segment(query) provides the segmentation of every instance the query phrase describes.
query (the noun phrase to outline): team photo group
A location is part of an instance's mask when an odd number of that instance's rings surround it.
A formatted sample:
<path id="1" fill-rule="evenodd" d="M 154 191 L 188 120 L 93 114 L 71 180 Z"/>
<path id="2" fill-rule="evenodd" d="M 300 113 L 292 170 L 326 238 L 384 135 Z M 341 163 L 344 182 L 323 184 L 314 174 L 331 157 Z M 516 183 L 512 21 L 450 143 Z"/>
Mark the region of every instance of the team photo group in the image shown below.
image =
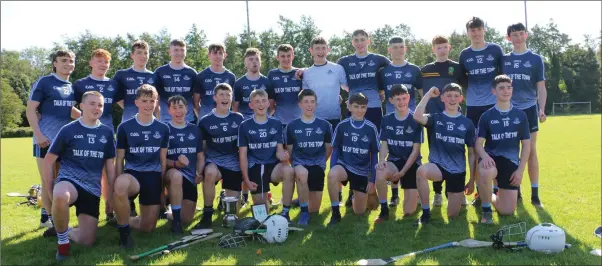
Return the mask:
<path id="1" fill-rule="evenodd" d="M 342 219 L 340 208 L 345 207 L 357 216 L 380 207 L 375 224 L 386 223 L 391 217 L 389 209 L 401 205 L 405 217 L 422 211 L 414 226 L 431 226 L 431 207 L 440 206 L 447 200 L 447 216 L 456 217 L 464 206 L 472 205 L 480 209 L 480 223 L 493 224 L 493 209 L 500 215 L 513 215 L 521 198 L 520 187 L 526 174 L 530 182 L 530 203 L 539 208 L 544 207 L 538 195 L 539 165 L 536 145 L 538 124 L 545 121 L 546 90 L 543 58 L 527 48 L 528 31 L 522 23 L 508 25 L 506 33 L 507 41 L 512 43 L 513 51 L 505 54 L 499 44 L 485 41 L 485 22 L 476 16 L 466 21 L 465 30 L 471 42 L 469 47 L 453 47 L 461 50 L 459 58 L 448 58 L 451 47 L 446 36 L 433 36 L 432 52 L 437 60 L 421 67 L 405 60 L 409 45 L 403 35 L 388 40 L 388 56 L 369 52 L 370 34 L 360 29 L 352 32 L 350 42 L 356 52 L 331 62 L 326 59 L 330 49 L 325 38 L 317 36 L 312 39 L 309 51 L 313 59 L 312 66 L 293 66 L 295 44 L 279 44 L 276 50 L 277 68 L 261 74 L 261 51 L 249 47 L 244 53 L 245 76 L 237 77 L 223 64 L 227 54 L 224 44 L 208 45 L 209 66 L 199 72 L 186 64 L 186 43 L 179 39 L 172 40 L 169 49 L 170 62 L 152 71 L 146 68 L 151 47 L 140 39 L 131 45 L 132 68 L 117 71 L 113 77 L 106 77 L 111 61 L 111 54 L 100 46 L 90 55 L 89 64 L 76 66 L 90 69 L 90 76 L 71 82 L 69 77 L 75 68 L 75 53 L 60 49 L 52 54 L 53 73 L 39 78 L 32 87 L 26 110 L 27 119 L 34 133 L 33 149 L 42 183 L 40 225 L 47 228 L 42 235 L 58 239 L 56 260 L 64 260 L 70 256 L 70 242 L 86 245 L 95 244 L 101 209 L 108 223 L 117 228 L 120 248 L 134 248 L 133 230 L 153 232 L 160 218 L 167 218 L 172 234 L 182 234 L 191 222 L 195 229 L 212 229 L 216 197 L 237 198 L 236 209 L 248 203 L 255 206 L 264 204 L 270 211 L 271 191 L 281 190 L 281 205 L 276 214 L 301 228 L 315 222 L 312 215 L 320 211 L 324 191 L 330 201 L 331 212 L 327 228 L 335 227 Z M 70 206 L 75 206 L 78 228 L 69 228 Z M 301 211 L 296 221 L 290 220 L 289 209 L 298 207 Z M 123 110 L 121 118 L 114 117 L 114 105 Z M 428 157 L 420 154 L 422 144 L 428 144 Z M 197 204 L 202 212 L 199 221 L 194 221 Z M 342 191 L 348 185 L 349 195 L 344 201 Z M 475 194 L 471 204 L 466 197 Z M 106 206 L 100 208 L 101 196 Z M 343 89 L 349 96 L 343 99 Z"/>

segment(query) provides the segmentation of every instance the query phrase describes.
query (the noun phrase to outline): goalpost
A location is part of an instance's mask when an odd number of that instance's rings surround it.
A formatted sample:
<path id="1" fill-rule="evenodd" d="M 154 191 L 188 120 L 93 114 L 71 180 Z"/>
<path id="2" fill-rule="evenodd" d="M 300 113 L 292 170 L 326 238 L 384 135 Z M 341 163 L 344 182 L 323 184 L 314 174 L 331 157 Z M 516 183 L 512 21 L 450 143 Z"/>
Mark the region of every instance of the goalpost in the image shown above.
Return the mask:
<path id="1" fill-rule="evenodd" d="M 559 114 L 574 114 L 579 113 L 583 114 L 584 113 L 591 114 L 591 101 L 587 102 L 562 102 L 558 103 L 554 102 L 553 104 L 552 111 L 552 115 Z"/>

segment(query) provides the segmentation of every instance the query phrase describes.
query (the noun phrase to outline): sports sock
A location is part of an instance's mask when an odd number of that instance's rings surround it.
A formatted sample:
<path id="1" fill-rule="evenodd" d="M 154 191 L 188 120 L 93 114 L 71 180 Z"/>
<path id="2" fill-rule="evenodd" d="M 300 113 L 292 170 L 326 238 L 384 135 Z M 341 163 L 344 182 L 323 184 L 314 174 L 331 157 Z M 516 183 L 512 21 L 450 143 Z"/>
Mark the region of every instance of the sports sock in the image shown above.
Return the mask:
<path id="1" fill-rule="evenodd" d="M 397 188 L 391 188 L 392 194 L 392 198 L 398 198 L 398 193 L 399 189 Z"/>
<path id="2" fill-rule="evenodd" d="M 492 212 L 491 205 L 491 203 L 482 203 L 482 211 L 485 212 Z"/>
<path id="3" fill-rule="evenodd" d="M 53 223 L 52 216 L 53 215 L 48 215 L 48 221 L 50 221 L 50 223 Z"/>
<path id="4" fill-rule="evenodd" d="M 283 205 L 283 214 L 288 214 L 290 209 L 290 205 Z"/>
<path id="5" fill-rule="evenodd" d="M 307 202 L 303 202 L 301 203 L 300 201 L 300 205 L 299 203 L 301 210 L 302 214 L 303 212 L 308 213 L 308 204 Z"/>
<path id="6" fill-rule="evenodd" d="M 68 236 L 68 234 L 70 230 L 70 228 L 69 227 L 66 231 L 62 232 L 57 232 L 58 242 L 59 245 L 70 243 Z"/>
<path id="7" fill-rule="evenodd" d="M 493 188 L 493 193 L 496 194 L 497 194 L 498 190 L 499 190 L 498 186 L 494 185 Z"/>
<path id="8" fill-rule="evenodd" d="M 204 206 L 203 212 L 203 216 L 209 216 L 213 215 L 214 210 L 213 207 L 214 206 Z"/>
<path id="9" fill-rule="evenodd" d="M 182 221 L 181 220 L 180 213 L 181 209 L 181 205 L 173 205 L 171 206 L 172 212 L 173 221 L 178 222 Z"/>
<path id="10" fill-rule="evenodd" d="M 380 200 L 381 211 L 380 216 L 383 216 L 388 214 L 389 212 L 387 202 L 387 200 Z"/>
<path id="11" fill-rule="evenodd" d="M 129 235 L 130 233 L 130 228 L 129 224 L 124 224 L 126 225 L 118 225 L 118 229 L 121 237 L 122 236 L 123 237 Z"/>
<path id="12" fill-rule="evenodd" d="M 442 182 L 433 182 L 433 189 L 436 195 L 437 194 L 442 194 Z"/>
<path id="13" fill-rule="evenodd" d="M 531 185 L 531 192 L 532 190 L 531 198 L 534 199 L 538 198 L 538 185 L 539 184 L 535 183 Z"/>
<path id="14" fill-rule="evenodd" d="M 422 206 L 422 216 L 426 216 L 430 215 L 430 207 L 427 203 L 427 205 Z"/>
<path id="15" fill-rule="evenodd" d="M 339 202 L 337 200 L 336 202 L 332 202 L 331 205 L 333 215 L 337 215 L 340 216 Z"/>
<path id="16" fill-rule="evenodd" d="M 42 208 L 41 211 L 41 222 L 44 223 L 48 220 L 48 213 L 45 208 Z"/>

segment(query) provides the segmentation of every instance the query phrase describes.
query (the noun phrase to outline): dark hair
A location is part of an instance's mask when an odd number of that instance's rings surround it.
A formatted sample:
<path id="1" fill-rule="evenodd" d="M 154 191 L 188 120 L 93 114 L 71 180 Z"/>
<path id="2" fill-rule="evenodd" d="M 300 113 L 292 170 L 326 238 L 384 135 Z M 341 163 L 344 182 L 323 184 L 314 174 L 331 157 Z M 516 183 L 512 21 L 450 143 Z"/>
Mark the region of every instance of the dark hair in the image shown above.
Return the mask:
<path id="1" fill-rule="evenodd" d="M 459 84 L 455 83 L 450 83 L 446 85 L 445 85 L 441 93 L 442 95 L 446 93 L 447 92 L 455 92 L 453 91 L 460 93 L 462 96 L 462 88 Z"/>
<path id="2" fill-rule="evenodd" d="M 391 37 L 388 42 L 388 45 L 396 44 L 398 43 L 405 44 L 405 40 L 403 38 L 398 36 L 393 36 L 395 37 Z"/>
<path id="3" fill-rule="evenodd" d="M 226 49 L 224 45 L 220 43 L 213 43 L 208 46 L 208 53 L 216 52 L 214 53 L 216 53 L 220 51 L 221 50 L 222 52 L 226 52 Z"/>
<path id="4" fill-rule="evenodd" d="M 280 44 L 277 48 L 277 54 L 278 56 L 279 52 L 287 52 L 292 51 L 294 54 L 294 49 L 292 45 L 288 44 Z"/>
<path id="5" fill-rule="evenodd" d="M 367 31 L 366 31 L 363 29 L 357 29 L 353 31 L 352 36 L 353 37 L 357 36 L 358 35 L 363 35 L 369 38 L 370 38 L 370 36 Z"/>
<path id="6" fill-rule="evenodd" d="M 349 105 L 351 105 L 354 103 L 358 104 L 359 105 L 367 105 L 368 103 L 368 98 L 362 93 L 356 93 L 358 94 L 354 94 L 349 97 Z"/>
<path id="7" fill-rule="evenodd" d="M 186 48 L 186 44 L 183 40 L 179 39 L 175 39 L 170 42 L 170 46 L 178 46 Z"/>
<path id="8" fill-rule="evenodd" d="M 512 84 L 512 79 L 508 76 L 503 74 L 501 75 L 496 76 L 492 82 L 492 88 L 496 88 L 498 84 L 506 82 Z"/>
<path id="9" fill-rule="evenodd" d="M 466 24 L 466 29 L 468 30 L 474 28 L 480 28 L 485 26 L 485 24 L 483 20 L 481 18 L 477 17 L 472 17 Z"/>
<path id="10" fill-rule="evenodd" d="M 179 95 L 176 95 L 169 97 L 168 102 L 168 108 L 179 103 L 180 102 L 185 106 L 187 106 L 187 102 L 185 98 L 183 96 Z"/>
<path id="11" fill-rule="evenodd" d="M 136 91 L 136 98 L 134 99 L 138 99 L 144 96 L 147 97 L 159 96 L 158 95 L 158 93 L 155 87 L 149 84 L 144 84 L 137 88 Z"/>
<path id="12" fill-rule="evenodd" d="M 231 86 L 227 83 L 220 83 L 216 85 L 213 91 L 215 96 L 218 92 L 220 90 L 224 90 L 232 92 L 233 91 Z"/>
<path id="13" fill-rule="evenodd" d="M 527 31 L 525 26 L 521 23 L 520 22 L 518 23 L 509 25 L 507 28 L 507 36 L 510 36 L 512 32 L 523 31 Z"/>
<path id="14" fill-rule="evenodd" d="M 243 59 L 244 57 L 245 59 L 250 56 L 255 56 L 261 57 L 261 51 L 259 49 L 250 47 L 246 49 Z"/>
<path id="15" fill-rule="evenodd" d="M 312 47 L 319 44 L 328 45 L 326 39 L 320 36 L 316 36 L 311 40 L 310 47 Z"/>
<path id="16" fill-rule="evenodd" d="M 142 40 L 136 40 L 132 45 L 131 49 L 131 53 L 134 53 L 136 49 L 150 50 L 149 49 L 149 45 L 146 41 Z"/>
<path id="17" fill-rule="evenodd" d="M 313 90 L 309 89 L 302 89 L 298 95 L 298 102 L 301 102 L 305 96 L 311 96 L 315 97 L 316 102 L 317 100 L 317 96 L 315 92 Z"/>
<path id="18" fill-rule="evenodd" d="M 390 90 L 390 98 L 393 98 L 398 95 L 409 95 L 409 92 L 406 86 L 402 84 L 396 84 L 392 86 Z"/>
<path id="19" fill-rule="evenodd" d="M 62 49 L 54 52 L 51 56 L 51 62 L 57 62 L 58 57 L 67 57 L 75 59 L 75 53 L 70 50 L 62 50 Z M 53 64 L 52 70 L 56 73 L 56 66 L 55 68 Z"/>
<path id="20" fill-rule="evenodd" d="M 433 46 L 435 45 L 449 43 L 449 40 L 445 37 L 440 35 L 436 35 L 432 40 L 432 44 Z"/>

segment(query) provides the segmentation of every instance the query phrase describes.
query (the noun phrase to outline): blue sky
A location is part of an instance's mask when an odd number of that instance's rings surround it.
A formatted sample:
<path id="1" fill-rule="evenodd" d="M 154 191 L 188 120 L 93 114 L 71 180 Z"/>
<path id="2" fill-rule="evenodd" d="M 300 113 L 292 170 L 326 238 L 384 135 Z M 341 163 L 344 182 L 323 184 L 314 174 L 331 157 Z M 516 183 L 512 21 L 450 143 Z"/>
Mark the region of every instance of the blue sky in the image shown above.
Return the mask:
<path id="1" fill-rule="evenodd" d="M 227 34 L 237 34 L 243 31 L 246 24 L 246 7 L 244 1 L 203 1 L 199 2 L 177 1 L 162 2 L 154 1 L 67 2 L 53 1 L 31 2 L 3 2 L 1 4 L 1 48 L 18 50 L 30 46 L 52 47 L 53 42 L 62 40 L 61 36 L 75 37 L 87 29 L 96 35 L 113 37 L 120 33 L 123 37 L 127 33 L 139 34 L 145 32 L 156 33 L 164 27 L 171 33 L 173 38 L 184 37 L 194 22 L 205 31 L 210 42 L 221 42 Z M 360 28 L 374 30 L 386 24 L 395 25 L 402 23 L 409 25 L 417 38 L 430 39 L 437 34 L 448 34 L 455 30 L 462 31 L 467 20 L 473 15 L 480 16 L 492 27 L 504 32 L 507 25 L 516 22 L 524 22 L 524 1 L 417 2 L 390 1 L 386 2 L 360 1 L 346 2 L 302 1 L 249 1 L 249 8 L 251 29 L 259 32 L 271 28 L 279 30 L 277 23 L 279 14 L 297 21 L 301 15 L 311 16 L 325 37 Z M 599 37 L 602 5 L 600 1 L 527 1 L 528 27 L 545 24 L 553 17 L 561 32 L 567 33 L 574 42 L 582 42 L 584 33 Z"/>

